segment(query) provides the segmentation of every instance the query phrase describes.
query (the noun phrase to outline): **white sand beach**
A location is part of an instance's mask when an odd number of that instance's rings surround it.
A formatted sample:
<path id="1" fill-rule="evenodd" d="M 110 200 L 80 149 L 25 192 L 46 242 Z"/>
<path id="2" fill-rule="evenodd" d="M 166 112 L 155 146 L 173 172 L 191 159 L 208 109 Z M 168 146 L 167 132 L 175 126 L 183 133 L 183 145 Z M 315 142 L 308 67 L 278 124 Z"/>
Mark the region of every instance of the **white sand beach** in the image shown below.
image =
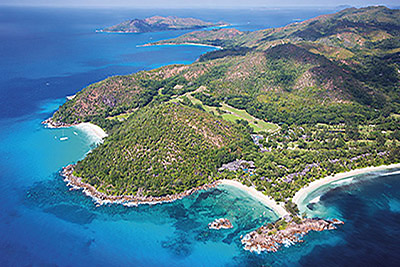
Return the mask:
<path id="1" fill-rule="evenodd" d="M 220 184 L 233 186 L 248 193 L 248 194 L 257 199 L 267 206 L 271 208 L 279 217 L 282 217 L 288 214 L 288 213 L 284 207 L 276 202 L 270 197 L 265 195 L 261 192 L 252 187 L 249 187 L 244 185 L 240 182 L 232 180 L 219 180 Z"/>
<path id="2" fill-rule="evenodd" d="M 343 179 L 349 178 L 353 176 L 359 175 L 371 172 L 378 171 L 386 170 L 394 168 L 400 168 L 400 163 L 396 164 L 386 165 L 375 167 L 368 167 L 360 169 L 356 169 L 348 172 L 340 173 L 317 180 L 311 183 L 307 186 L 298 191 L 293 198 L 293 202 L 299 206 L 305 200 L 308 195 L 316 190 L 320 187 Z"/>
<path id="3" fill-rule="evenodd" d="M 94 124 L 90 123 L 82 123 L 72 126 L 84 132 L 91 137 L 97 142 L 100 142 L 103 138 L 107 137 L 107 133 L 100 127 Z"/>

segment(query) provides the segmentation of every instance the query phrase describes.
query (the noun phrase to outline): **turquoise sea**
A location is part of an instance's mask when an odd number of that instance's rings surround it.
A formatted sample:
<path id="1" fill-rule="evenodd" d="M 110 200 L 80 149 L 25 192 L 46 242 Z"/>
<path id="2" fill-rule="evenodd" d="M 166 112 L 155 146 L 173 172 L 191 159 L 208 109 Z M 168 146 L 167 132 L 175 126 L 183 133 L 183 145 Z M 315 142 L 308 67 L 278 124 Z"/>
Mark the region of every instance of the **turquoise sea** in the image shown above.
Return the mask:
<path id="1" fill-rule="evenodd" d="M 84 157 L 95 145 L 93 138 L 76 129 L 45 129 L 40 122 L 49 117 L 65 100 L 65 96 L 73 94 L 85 86 L 111 75 L 125 74 L 173 63 L 189 63 L 213 48 L 190 46 L 136 47 L 145 42 L 178 36 L 186 31 L 139 34 L 101 34 L 94 31 L 127 18 L 157 15 L 175 15 L 194 16 L 207 20 L 232 22 L 240 30 L 253 30 L 284 25 L 334 11 L 320 9 L 302 10 L 140 10 L 1 8 L 0 15 L 0 151 L 0 266 L 320 266 L 395 266 L 400 264 L 400 190 L 400 174 L 390 175 L 384 172 L 364 175 L 361 181 L 311 194 L 309 201 L 319 196 L 319 201 L 304 207 L 308 214 L 327 218 L 334 217 L 344 220 L 346 224 L 335 231 L 312 233 L 305 238 L 305 243 L 280 250 L 276 253 L 252 254 L 242 249 L 240 236 L 278 218 L 270 209 L 240 190 L 227 186 L 200 193 L 169 204 L 128 208 L 116 205 L 98 207 L 79 191 L 70 191 L 59 175 L 60 168 Z M 229 218 L 234 225 L 234 229 L 217 231 L 208 229 L 208 223 L 219 217 Z M 65 141 L 59 140 L 62 135 L 70 138 Z"/>

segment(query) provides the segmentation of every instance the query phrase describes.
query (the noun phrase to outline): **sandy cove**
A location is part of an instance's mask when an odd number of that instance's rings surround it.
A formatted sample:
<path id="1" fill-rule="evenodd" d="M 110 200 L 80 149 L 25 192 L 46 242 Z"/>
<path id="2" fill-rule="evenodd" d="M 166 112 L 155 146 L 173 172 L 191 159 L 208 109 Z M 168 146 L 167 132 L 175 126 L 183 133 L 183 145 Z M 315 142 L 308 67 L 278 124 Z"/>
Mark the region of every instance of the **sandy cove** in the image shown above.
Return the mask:
<path id="1" fill-rule="evenodd" d="M 387 170 L 396 168 L 400 168 L 400 163 L 396 163 L 398 164 L 384 165 L 373 167 L 373 166 L 360 169 L 350 170 L 352 171 L 337 174 L 332 176 L 328 176 L 324 178 L 315 181 L 309 184 L 308 186 L 304 187 L 297 192 L 293 198 L 293 202 L 299 206 L 299 205 L 308 195 L 316 190 L 320 187 L 336 181 L 367 173 L 377 171 Z"/>
<path id="2" fill-rule="evenodd" d="M 46 120 L 41 123 L 47 126 L 45 127 L 52 128 L 65 128 L 74 127 L 84 132 L 90 136 L 96 138 L 94 139 L 99 140 L 99 141 L 108 136 L 106 132 L 100 127 L 92 123 L 87 122 L 83 123 L 75 124 L 69 124 L 57 122 L 55 122 L 50 118 Z"/>
<path id="3" fill-rule="evenodd" d="M 274 200 L 270 197 L 265 195 L 261 192 L 252 187 L 248 187 L 248 186 L 242 184 L 241 182 L 232 180 L 219 180 L 220 184 L 223 184 L 233 186 L 243 191 L 244 191 L 264 204 L 270 208 L 280 217 L 284 217 L 284 216 L 289 214 L 283 206 L 279 204 Z"/>
<path id="4" fill-rule="evenodd" d="M 148 196 L 132 195 L 122 195 L 116 196 L 108 195 L 104 193 L 100 192 L 93 186 L 89 184 L 82 182 L 80 177 L 73 176 L 74 165 L 69 165 L 66 167 L 64 167 L 61 173 L 67 185 L 71 187 L 71 190 L 77 190 L 82 189 L 85 194 L 90 197 L 99 205 L 116 203 L 117 204 L 121 204 L 127 206 L 137 206 L 143 204 L 147 204 L 151 205 L 163 203 L 169 203 L 188 196 L 202 190 L 206 190 L 217 187 L 220 184 L 219 181 L 215 181 L 215 182 L 187 190 L 181 193 L 159 197 Z"/>
<path id="5" fill-rule="evenodd" d="M 100 127 L 94 124 L 86 122 L 87 123 L 80 123 L 76 125 L 72 126 L 80 130 L 85 132 L 89 135 L 94 136 L 98 139 L 102 139 L 106 137 L 107 137 L 107 133 Z"/>

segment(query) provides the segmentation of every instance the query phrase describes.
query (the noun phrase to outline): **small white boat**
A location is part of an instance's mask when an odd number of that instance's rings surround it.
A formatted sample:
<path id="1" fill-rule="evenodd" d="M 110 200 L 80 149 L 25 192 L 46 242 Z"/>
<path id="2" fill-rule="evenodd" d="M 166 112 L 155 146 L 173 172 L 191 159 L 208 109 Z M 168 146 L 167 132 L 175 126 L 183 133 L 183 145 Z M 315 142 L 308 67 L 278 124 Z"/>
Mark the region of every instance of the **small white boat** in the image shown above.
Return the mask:
<path id="1" fill-rule="evenodd" d="M 64 128 L 62 131 L 62 137 L 60 137 L 60 141 L 64 141 L 69 139 L 67 138 L 69 137 L 65 136 L 64 132 Z"/>
<path id="2" fill-rule="evenodd" d="M 75 134 L 73 135 L 78 135 L 78 133 L 76 132 L 72 132 Z"/>

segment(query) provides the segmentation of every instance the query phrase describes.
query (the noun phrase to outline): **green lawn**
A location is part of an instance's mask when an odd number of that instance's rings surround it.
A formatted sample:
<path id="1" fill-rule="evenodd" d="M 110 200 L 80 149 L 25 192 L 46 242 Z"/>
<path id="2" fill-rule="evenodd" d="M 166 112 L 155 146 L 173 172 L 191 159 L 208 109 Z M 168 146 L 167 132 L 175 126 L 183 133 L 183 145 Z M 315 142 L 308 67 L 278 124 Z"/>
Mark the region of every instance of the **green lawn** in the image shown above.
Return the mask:
<path id="1" fill-rule="evenodd" d="M 400 114 L 393 114 L 390 116 L 393 116 L 395 118 L 400 118 Z"/>
<path id="2" fill-rule="evenodd" d="M 106 118 L 110 120 L 114 120 L 116 119 L 120 121 L 122 121 L 126 119 L 128 116 L 129 118 L 130 113 L 122 113 L 124 114 L 120 114 L 115 116 L 108 117 Z"/>
<path id="3" fill-rule="evenodd" d="M 244 120 L 248 121 L 250 126 L 254 129 L 255 132 L 268 131 L 274 131 L 280 128 L 279 126 L 273 123 L 270 123 L 263 120 L 258 119 L 250 115 L 247 111 L 235 108 L 223 103 L 220 110 L 227 112 L 220 115 L 224 118 L 223 119 L 234 122 L 237 120 Z M 183 95 L 190 99 L 193 104 L 200 104 L 207 112 L 211 112 L 215 114 L 215 115 L 219 115 L 215 107 L 204 105 L 201 101 L 197 99 L 192 96 L 192 92 Z M 180 101 L 182 96 L 176 98 L 170 101 Z"/>
<path id="4" fill-rule="evenodd" d="M 227 114 L 225 115 L 230 115 L 229 118 L 235 120 L 239 119 L 243 119 L 249 122 L 250 126 L 257 132 L 266 131 L 273 131 L 278 130 L 279 126 L 273 123 L 270 123 L 263 120 L 258 119 L 252 116 L 244 110 L 237 109 L 226 104 L 222 104 L 222 106 L 221 110 L 223 110 L 228 112 L 231 114 Z"/>

